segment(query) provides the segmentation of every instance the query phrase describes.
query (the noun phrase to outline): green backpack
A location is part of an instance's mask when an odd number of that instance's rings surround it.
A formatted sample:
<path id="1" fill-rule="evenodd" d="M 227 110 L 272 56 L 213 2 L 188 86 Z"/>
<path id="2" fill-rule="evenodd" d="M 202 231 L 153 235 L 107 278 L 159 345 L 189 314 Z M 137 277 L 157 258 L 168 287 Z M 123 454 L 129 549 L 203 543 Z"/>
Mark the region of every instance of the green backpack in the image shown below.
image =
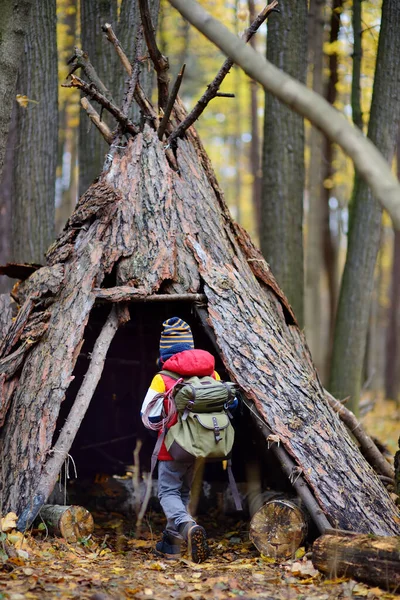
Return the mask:
<path id="1" fill-rule="evenodd" d="M 212 461 L 227 461 L 227 471 L 233 497 L 237 510 L 242 510 L 240 498 L 232 471 L 230 458 L 234 441 L 235 432 L 231 422 L 229 407 L 235 400 L 237 388 L 235 384 L 214 379 L 210 376 L 182 378 L 175 373 L 164 370 L 161 373 L 177 381 L 171 392 L 178 414 L 177 422 L 166 430 L 164 439 L 165 445 L 168 451 L 175 460 L 188 462 L 197 460 Z"/>

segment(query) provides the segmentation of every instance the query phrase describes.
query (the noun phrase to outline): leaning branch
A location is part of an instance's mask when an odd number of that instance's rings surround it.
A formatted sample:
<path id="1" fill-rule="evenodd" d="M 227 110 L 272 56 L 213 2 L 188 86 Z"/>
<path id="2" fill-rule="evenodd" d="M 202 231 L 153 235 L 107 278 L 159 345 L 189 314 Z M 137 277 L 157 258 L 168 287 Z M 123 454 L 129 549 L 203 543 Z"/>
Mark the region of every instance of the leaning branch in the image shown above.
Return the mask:
<path id="1" fill-rule="evenodd" d="M 134 92 L 134 98 L 142 112 L 144 117 L 149 119 L 153 124 L 156 130 L 157 128 L 158 118 L 156 112 L 148 98 L 145 95 L 138 80 Z M 113 30 L 110 24 L 106 23 L 102 28 L 107 38 L 114 47 L 120 59 L 122 64 L 130 77 L 133 75 L 133 67 L 122 48 L 120 43 Z M 140 62 L 139 58 L 136 56 L 136 60 Z"/>
<path id="2" fill-rule="evenodd" d="M 186 65 L 184 63 L 177 77 L 170 95 L 168 99 L 168 102 L 163 116 L 158 130 L 158 137 L 161 141 L 167 126 L 168 122 L 176 99 L 181 85 Z"/>
<path id="3" fill-rule="evenodd" d="M 132 74 L 132 66 L 123 49 L 119 41 L 114 32 L 112 27 L 109 23 L 105 23 L 102 27 L 103 32 L 106 34 L 106 37 L 114 47 L 117 54 L 124 68 L 131 77 Z"/>
<path id="4" fill-rule="evenodd" d="M 362 133 L 350 125 L 343 115 L 331 106 L 325 99 L 273 65 L 257 52 L 234 35 L 223 25 L 211 16 L 195 0 L 168 0 L 193 26 L 200 31 L 246 72 L 251 78 L 257 81 L 270 93 L 308 120 L 334 142 L 338 144 L 353 161 L 356 169 L 371 188 L 373 193 L 392 218 L 394 226 L 400 230 L 400 184 L 383 156 L 369 139 L 364 137 Z"/>
<path id="5" fill-rule="evenodd" d="M 18 522 L 18 530 L 24 530 L 32 523 L 38 512 L 55 485 L 57 477 L 66 458 L 98 384 L 103 370 L 108 349 L 118 328 L 118 320 L 117 307 L 113 306 L 93 349 L 91 361 L 79 391 L 65 423 L 54 446 L 50 452 L 51 456 L 47 462 L 38 486 L 35 496 L 32 500 L 32 506 L 22 513 Z"/>
<path id="6" fill-rule="evenodd" d="M 121 125 L 125 131 L 135 135 L 140 131 L 123 113 L 120 109 L 111 102 L 102 94 L 92 86 L 88 84 L 78 77 L 74 75 L 71 75 L 71 81 L 66 84 L 62 84 L 63 87 L 75 87 L 83 91 L 88 96 L 97 102 L 112 114 Z"/>
<path id="7" fill-rule="evenodd" d="M 168 58 L 163 55 L 158 48 L 156 41 L 155 33 L 151 18 L 148 2 L 148 0 L 139 0 L 139 5 L 144 33 L 146 42 L 152 62 L 157 73 L 158 91 L 158 98 L 159 108 L 165 110 L 168 101 L 169 77 L 168 78 L 169 63 Z"/>
<path id="8" fill-rule="evenodd" d="M 108 144 L 112 144 L 113 137 L 111 131 L 104 121 L 101 120 L 99 113 L 95 110 L 86 97 L 82 97 L 80 102 L 82 107 L 86 112 L 89 118 L 99 131 Z"/>
<path id="9" fill-rule="evenodd" d="M 183 136 L 185 132 L 200 116 L 204 111 L 210 101 L 214 98 L 222 95 L 219 91 L 220 86 L 234 63 L 233 59 L 229 58 L 225 60 L 220 70 L 212 82 L 208 86 L 205 92 L 185 119 L 169 137 L 169 145 L 173 144 L 174 140 Z M 245 32 L 243 33 L 242 38 L 244 42 L 248 42 L 253 36 L 262 24 L 275 9 L 278 5 L 278 0 L 273 0 L 269 5 L 265 7 Z M 233 94 L 228 96 L 224 94 L 227 97 L 233 97 Z"/>
<path id="10" fill-rule="evenodd" d="M 68 75 L 70 76 L 79 68 L 81 68 L 91 83 L 93 83 L 99 91 L 101 93 L 108 98 L 111 103 L 113 100 L 111 93 L 101 80 L 91 62 L 87 53 L 83 51 L 77 47 L 74 48 L 74 54 L 67 62 L 68 65 L 72 65 L 72 68 Z"/>
<path id="11" fill-rule="evenodd" d="M 367 460 L 376 471 L 380 475 L 387 477 L 393 482 L 394 478 L 394 471 L 392 467 L 384 457 L 370 437 L 366 433 L 361 424 L 352 412 L 325 390 L 325 397 L 327 401 L 359 443 L 361 451 Z"/>

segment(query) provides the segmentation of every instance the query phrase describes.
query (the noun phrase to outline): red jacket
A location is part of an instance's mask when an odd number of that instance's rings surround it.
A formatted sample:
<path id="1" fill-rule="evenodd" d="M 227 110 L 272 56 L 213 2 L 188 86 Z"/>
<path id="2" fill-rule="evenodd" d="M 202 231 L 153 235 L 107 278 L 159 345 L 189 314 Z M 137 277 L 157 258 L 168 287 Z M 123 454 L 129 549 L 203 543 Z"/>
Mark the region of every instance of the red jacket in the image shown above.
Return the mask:
<path id="1" fill-rule="evenodd" d="M 162 368 L 178 374 L 183 377 L 198 376 L 210 376 L 217 378 L 215 371 L 215 358 L 208 352 L 197 348 L 192 350 L 188 350 L 175 354 L 164 363 Z M 166 375 L 160 374 L 165 384 L 165 391 L 169 391 L 177 381 Z M 159 460 L 173 460 L 166 448 L 163 441 L 158 457 Z M 170 426 L 174 425 L 177 421 L 177 415 L 171 422 Z M 164 406 L 167 409 L 166 403 Z"/>

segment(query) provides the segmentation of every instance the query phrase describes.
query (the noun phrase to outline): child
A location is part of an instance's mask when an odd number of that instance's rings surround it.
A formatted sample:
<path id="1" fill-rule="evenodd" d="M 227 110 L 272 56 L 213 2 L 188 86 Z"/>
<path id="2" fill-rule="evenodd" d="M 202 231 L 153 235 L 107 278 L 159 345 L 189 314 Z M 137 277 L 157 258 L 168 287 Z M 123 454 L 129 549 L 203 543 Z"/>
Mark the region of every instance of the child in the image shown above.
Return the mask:
<path id="1" fill-rule="evenodd" d="M 181 544 L 183 540 L 187 541 L 189 556 L 194 562 L 199 563 L 207 559 L 209 552 L 206 533 L 203 527 L 197 524 L 188 511 L 190 491 L 194 477 L 195 463 L 176 461 L 171 457 L 163 441 L 158 456 L 158 496 L 167 520 L 167 525 L 161 541 L 156 544 L 156 552 L 168 558 L 179 558 Z M 189 324 L 177 317 L 172 317 L 164 322 L 160 342 L 159 367 L 184 377 L 197 376 L 211 376 L 218 380 L 219 376 L 214 369 L 215 365 L 214 357 L 207 351 L 194 349 L 193 337 Z M 142 414 L 157 394 L 168 391 L 177 381 L 159 372 L 153 379 L 144 400 L 141 410 Z M 167 409 L 160 400 L 149 414 L 149 421 L 156 422 L 161 420 L 163 409 Z M 171 427 L 176 422 L 176 418 L 170 423 Z"/>

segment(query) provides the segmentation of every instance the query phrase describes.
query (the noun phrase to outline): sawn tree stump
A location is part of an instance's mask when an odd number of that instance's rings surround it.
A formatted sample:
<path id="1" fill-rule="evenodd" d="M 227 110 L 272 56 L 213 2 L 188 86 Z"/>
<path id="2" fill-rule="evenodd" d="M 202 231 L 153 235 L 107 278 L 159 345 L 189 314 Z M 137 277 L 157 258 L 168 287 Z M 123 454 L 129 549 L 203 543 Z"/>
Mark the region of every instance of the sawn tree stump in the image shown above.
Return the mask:
<path id="1" fill-rule="evenodd" d="M 44 505 L 41 509 L 37 522 L 44 522 L 48 530 L 49 534 L 62 537 L 69 542 L 75 542 L 92 534 L 94 529 L 94 521 L 90 512 L 85 508 L 81 506 Z"/>

